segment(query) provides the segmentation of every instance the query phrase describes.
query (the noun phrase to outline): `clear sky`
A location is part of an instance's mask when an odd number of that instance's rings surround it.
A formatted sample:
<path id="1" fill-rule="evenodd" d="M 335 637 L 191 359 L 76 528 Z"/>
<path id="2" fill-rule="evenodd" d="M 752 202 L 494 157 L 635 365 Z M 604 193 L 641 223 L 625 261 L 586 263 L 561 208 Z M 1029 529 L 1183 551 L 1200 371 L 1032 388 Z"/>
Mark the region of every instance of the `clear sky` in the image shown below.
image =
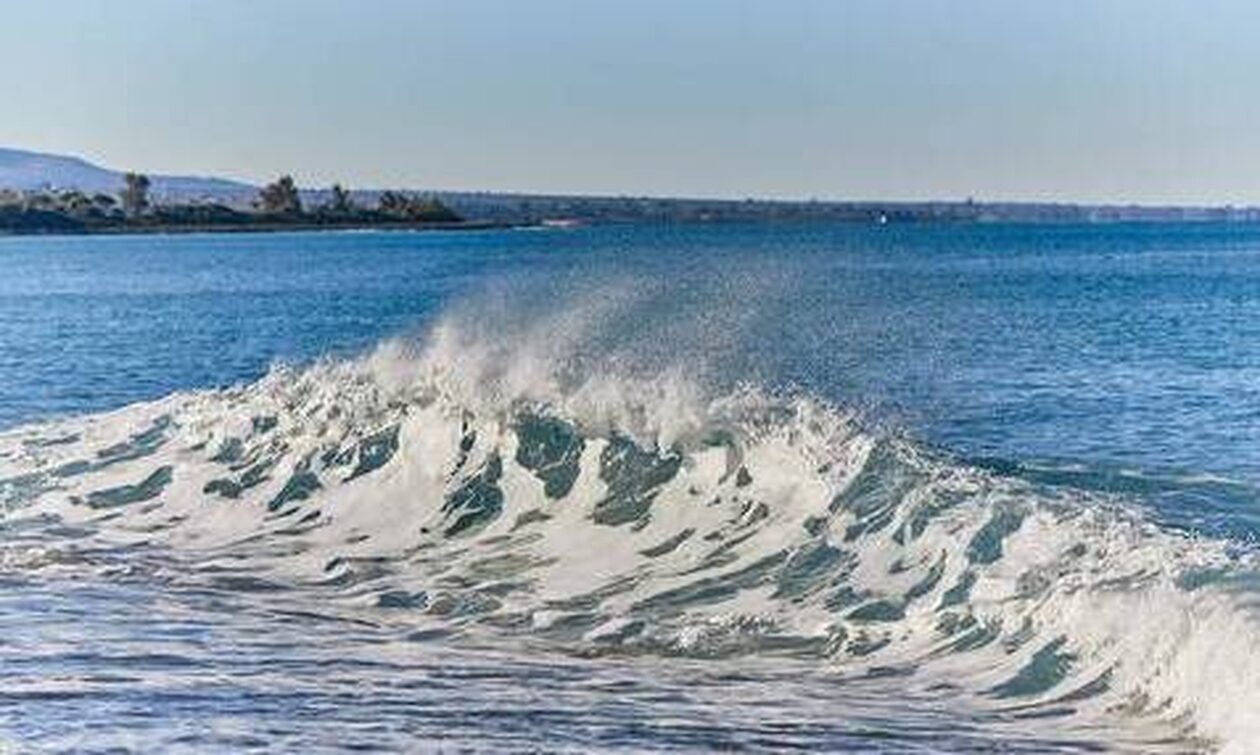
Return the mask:
<path id="1" fill-rule="evenodd" d="M 0 145 L 79 154 L 114 167 L 160 172 L 214 173 L 259 180 L 290 171 L 306 184 L 637 194 L 846 198 L 947 198 L 1260 203 L 1260 3 L 1255 0 L 718 0 L 57 0 L 0 0 Z"/>

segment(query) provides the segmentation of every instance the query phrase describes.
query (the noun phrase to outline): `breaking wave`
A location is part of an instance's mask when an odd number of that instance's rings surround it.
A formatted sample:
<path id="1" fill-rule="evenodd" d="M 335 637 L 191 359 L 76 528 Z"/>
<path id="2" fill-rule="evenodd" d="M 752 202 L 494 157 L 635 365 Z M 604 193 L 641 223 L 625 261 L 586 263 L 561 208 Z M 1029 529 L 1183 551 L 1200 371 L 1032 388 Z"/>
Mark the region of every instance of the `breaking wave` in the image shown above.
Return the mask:
<path id="1" fill-rule="evenodd" d="M 1129 725 L 1137 742 L 1239 748 L 1259 740 L 1260 638 L 1254 557 L 1244 547 L 1160 528 L 1131 500 L 973 467 L 892 434 L 870 432 L 856 414 L 813 397 L 746 387 L 712 392 L 679 369 L 642 374 L 596 358 L 575 369 L 555 338 L 499 338 L 448 319 L 417 346 L 394 341 L 359 359 L 277 368 L 255 384 L 176 395 L 106 414 L 22 428 L 0 436 L 0 492 L 6 535 L 0 557 L 4 572 L 89 569 L 105 575 L 145 573 L 182 589 L 227 590 L 309 602 L 324 611 L 365 612 L 406 626 L 415 636 L 524 641 L 569 654 L 697 657 L 788 656 L 815 660 L 845 678 L 898 677 L 909 688 L 942 691 L 972 709 L 996 712 L 1003 726 L 1065 731 Z"/>

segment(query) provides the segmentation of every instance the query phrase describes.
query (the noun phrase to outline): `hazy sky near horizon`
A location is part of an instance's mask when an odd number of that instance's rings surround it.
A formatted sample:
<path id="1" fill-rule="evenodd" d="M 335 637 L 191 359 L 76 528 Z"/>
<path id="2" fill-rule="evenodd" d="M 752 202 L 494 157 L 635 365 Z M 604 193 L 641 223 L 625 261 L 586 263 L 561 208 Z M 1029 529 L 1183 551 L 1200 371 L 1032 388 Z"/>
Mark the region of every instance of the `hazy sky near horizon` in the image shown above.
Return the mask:
<path id="1" fill-rule="evenodd" d="M 219 174 L 259 180 L 290 171 L 304 184 L 636 194 L 897 199 L 955 198 L 1106 201 L 1260 203 L 1260 4 L 1252 0 L 417 0 L 64 0 L 58 3 L 0 0 L 0 145 L 82 155 L 110 166 L 156 172 Z"/>

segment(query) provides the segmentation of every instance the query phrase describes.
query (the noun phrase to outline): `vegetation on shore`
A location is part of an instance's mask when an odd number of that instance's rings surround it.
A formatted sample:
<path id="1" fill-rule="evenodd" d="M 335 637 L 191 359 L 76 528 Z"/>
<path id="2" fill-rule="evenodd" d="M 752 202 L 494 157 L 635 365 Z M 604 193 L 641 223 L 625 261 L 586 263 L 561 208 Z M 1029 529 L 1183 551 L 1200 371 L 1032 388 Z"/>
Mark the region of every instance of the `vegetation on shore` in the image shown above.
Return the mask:
<path id="1" fill-rule="evenodd" d="M 73 189 L 26 192 L 0 189 L 0 233 L 16 234 L 204 230 L 271 230 L 325 228 L 413 227 L 460 224 L 464 219 L 435 197 L 395 191 L 381 192 L 375 207 L 360 206 L 353 200 L 351 192 L 336 184 L 330 189 L 325 203 L 305 208 L 293 177 L 285 175 L 260 189 L 251 209 L 239 209 L 216 202 L 161 203 L 150 200 L 150 179 L 142 174 L 127 173 L 117 194 L 81 192 Z"/>
<path id="2" fill-rule="evenodd" d="M 317 230 L 321 229 L 454 227 L 458 228 L 623 223 L 713 223 L 814 222 L 874 224 L 941 223 L 1077 223 L 1260 222 L 1260 207 L 1199 207 L 967 201 L 877 202 L 706 199 L 615 196 L 540 195 L 485 192 L 449 192 L 422 194 L 394 191 L 348 190 L 338 185 L 322 189 L 301 188 L 287 175 L 260 189 L 234 183 L 226 188 L 203 188 L 196 194 L 170 188 L 170 179 L 131 173 L 117 176 L 117 190 L 101 193 L 68 189 L 0 190 L 0 234 Z"/>

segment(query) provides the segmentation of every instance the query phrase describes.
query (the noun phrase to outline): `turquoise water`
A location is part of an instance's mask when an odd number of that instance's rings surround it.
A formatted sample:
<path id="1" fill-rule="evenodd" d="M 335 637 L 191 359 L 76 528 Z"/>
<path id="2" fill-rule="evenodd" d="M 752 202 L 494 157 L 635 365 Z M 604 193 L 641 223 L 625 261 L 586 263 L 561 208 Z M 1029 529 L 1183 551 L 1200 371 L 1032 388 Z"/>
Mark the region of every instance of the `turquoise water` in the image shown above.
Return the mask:
<path id="1" fill-rule="evenodd" d="M 0 238 L 0 476 L 6 637 L 0 660 L 11 713 L 0 714 L 0 737 L 55 748 L 75 745 L 76 721 L 91 720 L 124 749 L 410 748 L 436 739 L 488 747 L 1021 749 L 1237 749 L 1260 738 L 1251 703 L 1260 700 L 1252 544 L 1260 519 L 1260 229 L 1244 226 L 885 226 L 768 224 L 751 226 L 612 226 L 549 231 Z"/>

